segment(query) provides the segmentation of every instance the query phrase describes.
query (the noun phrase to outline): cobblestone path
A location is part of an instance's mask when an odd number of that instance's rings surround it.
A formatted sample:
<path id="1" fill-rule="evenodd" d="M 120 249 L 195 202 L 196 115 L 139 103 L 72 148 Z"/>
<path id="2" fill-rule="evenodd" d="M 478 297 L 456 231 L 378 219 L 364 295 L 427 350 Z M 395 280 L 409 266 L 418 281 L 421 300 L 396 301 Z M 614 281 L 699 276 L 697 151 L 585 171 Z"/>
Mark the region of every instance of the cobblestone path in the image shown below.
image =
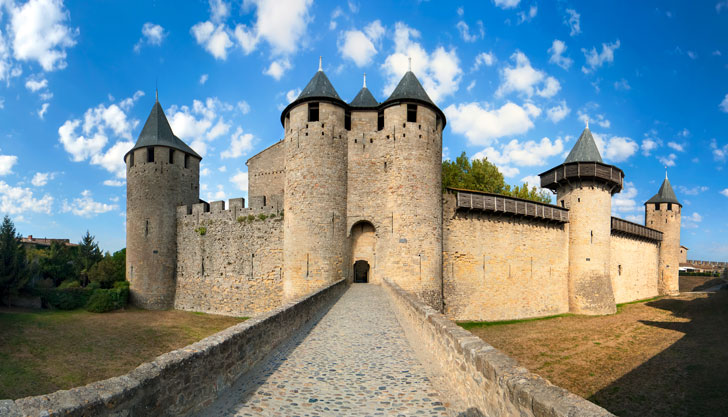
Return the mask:
<path id="1" fill-rule="evenodd" d="M 442 400 L 440 393 L 434 389 L 425 369 L 407 341 L 382 288 L 371 284 L 353 284 L 331 309 L 307 333 L 293 339 L 250 374 L 242 378 L 208 409 L 201 413 L 198 417 L 225 416 L 439 416 L 449 416 L 446 402 Z"/>

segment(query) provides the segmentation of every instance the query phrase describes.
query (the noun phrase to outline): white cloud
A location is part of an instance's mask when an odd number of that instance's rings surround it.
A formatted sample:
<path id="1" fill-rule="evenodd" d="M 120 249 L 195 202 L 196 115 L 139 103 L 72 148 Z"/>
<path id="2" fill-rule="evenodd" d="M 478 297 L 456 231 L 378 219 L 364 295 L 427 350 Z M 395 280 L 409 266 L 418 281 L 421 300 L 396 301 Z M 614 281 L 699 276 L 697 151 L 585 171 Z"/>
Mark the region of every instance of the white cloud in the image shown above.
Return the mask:
<path id="1" fill-rule="evenodd" d="M 385 30 L 380 21 L 376 20 L 364 28 L 364 31 L 356 30 L 350 30 L 341 33 L 337 42 L 338 49 L 343 58 L 353 61 L 359 68 L 369 64 L 374 56 L 378 53 L 377 47 L 378 47 Z"/>
<path id="2" fill-rule="evenodd" d="M 238 127 L 234 134 L 232 136 L 230 146 L 227 150 L 223 151 L 220 155 L 221 159 L 232 158 L 236 158 L 244 155 L 251 151 L 253 146 L 254 136 L 249 133 L 243 133 L 242 128 Z"/>
<path id="3" fill-rule="evenodd" d="M 560 138 L 552 142 L 549 138 L 545 137 L 538 141 L 529 141 L 521 142 L 515 139 L 499 147 L 488 147 L 477 153 L 472 158 L 479 159 L 486 157 L 500 169 L 504 176 L 513 177 L 519 173 L 518 166 L 541 166 L 545 164 L 548 158 L 561 154 L 564 151 L 563 142 Z"/>
<path id="4" fill-rule="evenodd" d="M 650 155 L 652 151 L 656 149 L 660 146 L 660 142 L 657 140 L 651 138 L 647 138 L 642 141 L 641 147 L 643 155 L 648 156 Z"/>
<path id="5" fill-rule="evenodd" d="M 548 62 L 558 65 L 564 69 L 568 69 L 572 65 L 573 61 L 572 59 L 563 55 L 567 48 L 566 44 L 562 40 L 555 39 L 552 44 L 551 48 L 547 50 L 551 54 Z"/>
<path id="6" fill-rule="evenodd" d="M 456 24 L 456 28 L 457 28 L 461 36 L 465 42 L 474 42 L 479 39 L 484 38 L 485 32 L 483 22 L 479 20 L 477 22 L 478 28 L 478 32 L 471 34 L 469 25 L 465 22 L 461 20 Z"/>
<path id="7" fill-rule="evenodd" d="M 694 60 L 698 58 L 698 54 L 693 51 L 688 50 L 686 53 L 690 59 Z"/>
<path id="8" fill-rule="evenodd" d="M 30 188 L 17 187 L 11 186 L 0 180 L 0 212 L 6 213 L 11 215 L 24 214 L 31 212 L 40 213 L 51 214 L 51 209 L 54 198 L 47 194 L 40 198 L 36 198 Z"/>
<path id="9" fill-rule="evenodd" d="M 175 134 L 187 143 L 198 153 L 204 157 L 207 153 L 209 144 L 216 139 L 228 133 L 233 126 L 223 117 L 222 113 L 232 111 L 236 108 L 215 98 L 208 98 L 204 100 L 193 100 L 192 106 L 170 106 L 168 113 L 168 119 Z"/>
<path id="10" fill-rule="evenodd" d="M 270 76 L 277 80 L 280 80 L 284 73 L 292 67 L 289 60 L 286 58 L 276 60 L 272 61 L 268 68 L 264 72 L 265 74 Z"/>
<path id="11" fill-rule="evenodd" d="M 209 77 L 209 75 L 207 74 L 203 74 L 200 76 L 199 83 L 199 84 L 204 85 L 207 81 Z"/>
<path id="12" fill-rule="evenodd" d="M 29 90 L 33 92 L 36 92 L 40 90 L 45 89 L 48 87 L 48 83 L 47 79 L 44 78 L 39 80 L 33 79 L 28 79 L 26 82 L 25 87 Z"/>
<path id="13" fill-rule="evenodd" d="M 567 16 L 565 17 L 564 22 L 570 29 L 570 35 L 572 37 L 581 33 L 580 24 L 580 14 L 573 9 L 566 9 Z"/>
<path id="14" fill-rule="evenodd" d="M 236 108 L 244 115 L 249 113 L 251 109 L 249 104 L 244 100 L 241 100 L 243 101 L 239 101 L 236 105 Z"/>
<path id="15" fill-rule="evenodd" d="M 635 141 L 628 137 L 612 136 L 603 135 L 593 132 L 592 133 L 593 137 L 601 155 L 607 160 L 614 162 L 620 162 L 624 161 L 633 155 L 639 150 L 639 146 Z"/>
<path id="16" fill-rule="evenodd" d="M 698 194 L 709 190 L 709 187 L 705 186 L 697 186 L 690 188 L 680 185 L 677 186 L 677 187 L 679 191 L 683 194 L 688 195 L 698 195 Z"/>
<path id="17" fill-rule="evenodd" d="M 532 175 L 524 177 L 520 181 L 521 183 L 525 183 L 530 187 L 528 188 L 535 187 L 540 190 L 540 186 L 541 182 L 540 181 L 540 177 L 536 175 Z"/>
<path id="18" fill-rule="evenodd" d="M 510 57 L 515 63 L 515 67 L 507 67 L 502 70 L 503 81 L 496 92 L 496 96 L 503 96 L 508 93 L 513 92 L 517 92 L 526 96 L 531 97 L 535 93 L 543 97 L 551 97 L 557 93 L 560 89 L 560 84 L 555 78 L 548 76 L 543 71 L 537 70 L 532 67 L 528 58 L 522 52 L 517 51 Z M 537 89 L 538 86 L 544 86 L 540 89 Z"/>
<path id="19" fill-rule="evenodd" d="M 204 177 L 209 175 L 211 171 L 206 167 L 205 167 L 200 170 L 200 176 Z"/>
<path id="20" fill-rule="evenodd" d="M 237 171 L 235 175 L 230 178 L 230 181 L 241 191 L 248 191 L 248 173 L 246 172 Z"/>
<path id="21" fill-rule="evenodd" d="M 625 182 L 622 191 L 612 196 L 612 214 L 617 216 L 617 213 L 627 213 L 639 211 L 642 205 L 638 205 L 635 199 L 639 193 L 632 182 Z"/>
<path id="22" fill-rule="evenodd" d="M 205 21 L 197 24 L 192 27 L 191 32 L 194 36 L 198 44 L 203 46 L 216 59 L 226 60 L 227 56 L 227 50 L 233 46 L 233 42 L 231 40 L 226 27 L 222 24 L 216 25 L 209 21 Z"/>
<path id="23" fill-rule="evenodd" d="M 492 51 L 487 53 L 486 52 L 482 52 L 477 55 L 473 66 L 471 71 L 475 71 L 479 69 L 483 65 L 489 66 L 493 66 L 496 62 L 496 58 Z"/>
<path id="24" fill-rule="evenodd" d="M 134 48 L 135 52 L 139 52 L 144 44 L 152 45 L 157 46 L 161 45 L 164 38 L 167 34 L 162 26 L 150 22 L 146 22 L 142 27 L 142 36 L 137 43 Z"/>
<path id="25" fill-rule="evenodd" d="M 210 10 L 210 17 L 213 22 L 218 22 L 222 21 L 228 17 L 230 13 L 230 5 L 223 0 L 209 0 Z"/>
<path id="26" fill-rule="evenodd" d="M 294 101 L 300 95 L 301 91 L 301 90 L 297 88 L 295 89 L 289 90 L 286 94 L 286 99 L 288 103 L 290 103 Z"/>
<path id="27" fill-rule="evenodd" d="M 309 15 L 309 10 L 314 0 L 246 0 L 243 7 L 248 10 L 251 6 L 256 5 L 256 21 L 251 27 L 241 24 L 236 25 L 234 33 L 244 52 L 248 54 L 256 49 L 261 40 L 267 42 L 271 48 L 273 55 L 289 55 L 295 53 L 307 38 L 306 31 L 308 24 L 312 19 Z"/>
<path id="28" fill-rule="evenodd" d="M 596 114 L 595 117 L 592 117 L 583 110 L 578 110 L 578 116 L 579 120 L 586 124 L 590 122 L 597 123 L 600 127 L 604 128 L 608 128 L 611 126 L 611 122 L 602 114 Z M 585 106 L 588 107 L 590 106 Z"/>
<path id="29" fill-rule="evenodd" d="M 76 44 L 74 37 L 78 35 L 78 29 L 72 29 L 64 24 L 69 20 L 69 13 L 65 8 L 62 0 L 31 0 L 21 6 L 17 6 L 11 3 L 6 3 L 11 16 L 8 27 L 15 59 L 22 61 L 36 61 L 46 72 L 66 68 L 66 50 Z"/>
<path id="30" fill-rule="evenodd" d="M 219 172 L 223 172 L 223 173 L 227 171 L 227 167 L 223 165 L 224 166 L 220 166 L 218 169 Z"/>
<path id="31" fill-rule="evenodd" d="M 529 7 L 528 14 L 524 11 L 522 11 L 518 12 L 519 20 L 519 24 L 530 21 L 535 17 L 536 17 L 538 9 L 536 5 L 534 4 Z"/>
<path id="32" fill-rule="evenodd" d="M 0 176 L 8 175 L 13 172 L 12 169 L 17 162 L 18 157 L 13 155 L 0 155 Z"/>
<path id="33" fill-rule="evenodd" d="M 472 90 L 476 85 L 476 80 L 472 80 L 466 88 L 467 91 L 469 92 L 473 91 Z"/>
<path id="34" fill-rule="evenodd" d="M 728 197 L 728 188 L 725 189 L 721 191 L 720 190 L 720 194 L 724 195 L 724 196 Z"/>
<path id="35" fill-rule="evenodd" d="M 582 71 L 586 74 L 594 71 L 602 66 L 606 63 L 610 63 L 614 61 L 614 51 L 620 47 L 620 40 L 618 39 L 612 44 L 602 43 L 602 50 L 599 54 L 594 46 L 589 50 L 582 48 L 581 50 L 584 54 L 587 66 L 582 66 Z"/>
<path id="36" fill-rule="evenodd" d="M 681 223 L 681 227 L 688 229 L 694 229 L 699 227 L 698 223 L 702 222 L 702 217 L 698 212 L 694 212 L 687 216 L 682 216 Z"/>
<path id="37" fill-rule="evenodd" d="M 464 135 L 472 145 L 488 145 L 501 137 L 525 133 L 534 126 L 530 116 L 534 112 L 511 102 L 509 102 L 498 108 L 491 108 L 487 105 L 482 106 L 478 103 L 467 103 L 448 106 L 444 111 L 454 133 Z"/>
<path id="38" fill-rule="evenodd" d="M 437 102 L 446 97 L 455 93 L 458 89 L 462 72 L 455 48 L 448 50 L 441 46 L 436 48 L 433 52 L 429 53 L 418 43 L 413 40 L 421 37 L 420 32 L 398 21 L 395 25 L 395 52 L 387 57 L 382 67 L 387 77 L 387 83 L 383 91 L 385 97 L 389 96 L 408 69 L 410 56 L 412 60 L 412 70 L 417 76 L 430 97 L 433 101 Z"/>
<path id="39" fill-rule="evenodd" d="M 725 161 L 728 156 L 728 144 L 722 146 L 722 147 L 718 145 L 716 140 L 714 137 L 711 141 L 710 145 L 715 161 Z"/>
<path id="40" fill-rule="evenodd" d="M 337 27 L 338 23 L 336 19 L 340 18 L 344 13 L 340 6 L 339 8 L 338 5 L 334 10 L 331 15 L 331 18 L 329 24 L 329 30 L 335 30 Z"/>
<path id="41" fill-rule="evenodd" d="M 64 200 L 62 208 L 62 212 L 70 212 L 75 215 L 88 218 L 93 217 L 98 214 L 105 213 L 117 209 L 119 205 L 102 203 L 93 200 L 92 193 L 88 190 L 84 190 L 81 194 L 81 198 L 74 198 L 70 204 L 67 200 Z"/>
<path id="42" fill-rule="evenodd" d="M 40 119 L 43 120 L 46 113 L 48 109 L 50 104 L 46 102 L 47 103 L 43 103 L 37 113 Z"/>
<path id="43" fill-rule="evenodd" d="M 547 117 L 554 123 L 557 123 L 566 117 L 570 112 L 570 110 L 565 101 L 566 100 L 562 100 L 560 104 L 557 105 L 546 110 Z"/>
<path id="44" fill-rule="evenodd" d="M 126 184 L 126 182 L 121 180 L 105 180 L 102 185 L 118 187 L 122 186 Z"/>
<path id="45" fill-rule="evenodd" d="M 616 90 L 620 90 L 627 91 L 631 89 L 630 85 L 626 79 L 622 78 L 614 83 L 614 87 Z"/>
<path id="46" fill-rule="evenodd" d="M 680 152 L 684 152 L 684 146 L 685 145 L 674 142 L 668 142 L 668 147 L 669 147 L 676 151 Z"/>
<path id="47" fill-rule="evenodd" d="M 520 2 L 520 0 L 493 0 L 495 5 L 500 8 L 505 9 L 513 8 L 517 7 Z"/>
<path id="48" fill-rule="evenodd" d="M 723 112 L 728 113 L 728 94 L 726 94 L 724 98 L 720 104 L 719 103 L 719 107 Z"/>
<path id="49" fill-rule="evenodd" d="M 58 129 L 59 139 L 65 150 L 70 154 L 73 161 L 78 162 L 89 160 L 91 164 L 100 166 L 112 173 L 118 178 L 125 178 L 125 165 L 122 157 L 133 146 L 132 137 L 132 130 L 139 124 L 138 120 L 128 118 L 127 113 L 138 99 L 144 95 L 142 91 L 137 91 L 132 97 L 122 100 L 119 105 L 113 104 L 106 106 L 102 104 L 85 112 L 83 120 L 79 119 L 68 120 Z M 111 135 L 115 136 L 117 140 L 112 146 L 104 151 Z"/>
<path id="50" fill-rule="evenodd" d="M 660 156 L 657 158 L 660 163 L 667 167 L 672 167 L 676 165 L 677 154 L 672 153 L 666 156 Z"/>
<path id="51" fill-rule="evenodd" d="M 209 201 L 222 201 L 226 200 L 226 193 L 225 193 L 223 185 L 219 184 L 216 187 L 216 191 L 215 193 L 209 192 L 206 194 L 206 199 Z"/>
<path id="52" fill-rule="evenodd" d="M 31 183 L 33 186 L 40 187 L 45 186 L 49 180 L 53 180 L 55 178 L 56 174 L 52 172 L 38 172 L 32 177 Z"/>

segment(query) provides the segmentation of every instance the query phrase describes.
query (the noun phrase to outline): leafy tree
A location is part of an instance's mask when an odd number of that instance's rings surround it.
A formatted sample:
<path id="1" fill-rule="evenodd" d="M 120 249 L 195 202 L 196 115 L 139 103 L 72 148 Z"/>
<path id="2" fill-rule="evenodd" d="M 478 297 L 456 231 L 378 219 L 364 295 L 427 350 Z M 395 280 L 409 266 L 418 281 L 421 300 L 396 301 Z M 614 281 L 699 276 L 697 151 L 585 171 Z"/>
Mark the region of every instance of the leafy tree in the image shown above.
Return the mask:
<path id="1" fill-rule="evenodd" d="M 506 183 L 502 174 L 495 165 L 488 161 L 487 158 L 470 160 L 464 151 L 455 161 L 442 161 L 443 188 L 459 188 L 498 194 L 547 203 L 551 203 L 551 197 L 547 191 L 539 191 L 536 186 L 529 188 L 527 183 L 512 188 Z"/>
<path id="2" fill-rule="evenodd" d="M 94 236 L 90 235 L 89 230 L 79 243 L 78 249 L 78 259 L 77 268 L 79 276 L 83 285 L 88 284 L 88 275 L 92 266 L 103 259 L 103 255 L 97 243 Z"/>
<path id="3" fill-rule="evenodd" d="M 125 248 L 111 255 L 107 252 L 101 261 L 92 266 L 88 274 L 90 282 L 98 282 L 102 288 L 113 288 L 115 282 L 121 281 L 125 281 Z"/>
<path id="4" fill-rule="evenodd" d="M 6 214 L 0 227 L 0 289 L 8 298 L 8 306 L 11 306 L 11 297 L 17 294 L 20 289 L 24 286 L 28 279 L 28 271 L 25 251 L 23 246 L 20 243 L 20 236 L 16 234 L 16 230 L 13 223 Z"/>
<path id="5" fill-rule="evenodd" d="M 76 251 L 61 243 L 57 242 L 52 242 L 50 246 L 43 255 L 39 255 L 38 260 L 42 277 L 51 279 L 56 287 L 62 282 L 72 279 L 79 279 L 75 265 Z"/>

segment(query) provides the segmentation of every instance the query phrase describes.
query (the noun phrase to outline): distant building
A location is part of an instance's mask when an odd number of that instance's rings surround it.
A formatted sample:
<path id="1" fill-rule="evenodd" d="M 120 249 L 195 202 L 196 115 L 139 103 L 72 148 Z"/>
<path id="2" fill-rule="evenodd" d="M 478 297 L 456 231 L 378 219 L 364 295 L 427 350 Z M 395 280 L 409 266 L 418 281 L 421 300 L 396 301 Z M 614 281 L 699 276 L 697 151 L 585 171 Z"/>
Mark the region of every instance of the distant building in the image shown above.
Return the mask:
<path id="1" fill-rule="evenodd" d="M 78 244 L 70 243 L 70 239 L 46 238 L 36 238 L 32 235 L 28 235 L 27 237 L 21 237 L 20 241 L 26 248 L 33 247 L 37 248 L 50 247 L 52 243 L 59 243 L 65 246 L 72 247 L 78 246 Z"/>

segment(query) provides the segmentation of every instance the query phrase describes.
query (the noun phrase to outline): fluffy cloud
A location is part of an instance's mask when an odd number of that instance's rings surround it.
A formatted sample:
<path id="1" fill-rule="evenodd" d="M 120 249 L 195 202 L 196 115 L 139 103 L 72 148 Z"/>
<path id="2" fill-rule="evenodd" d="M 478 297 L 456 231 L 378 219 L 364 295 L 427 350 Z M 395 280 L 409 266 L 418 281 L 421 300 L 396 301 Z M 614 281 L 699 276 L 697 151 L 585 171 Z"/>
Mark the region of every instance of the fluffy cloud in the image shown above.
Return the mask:
<path id="1" fill-rule="evenodd" d="M 216 25 L 209 21 L 197 23 L 191 28 L 191 32 L 194 36 L 198 44 L 203 46 L 215 59 L 226 60 L 228 49 L 233 46 L 228 30 L 222 23 Z"/>
<path id="2" fill-rule="evenodd" d="M 496 92 L 496 95 L 501 96 L 511 92 L 517 92 L 530 98 L 534 93 L 547 98 L 555 95 L 560 89 L 560 84 L 555 78 L 548 76 L 543 71 L 537 70 L 532 67 L 528 58 L 522 52 L 516 51 L 510 58 L 515 62 L 515 67 L 505 67 L 502 72 L 503 81 Z M 538 89 L 539 85 L 543 87 Z"/>
<path id="3" fill-rule="evenodd" d="M 592 122 L 597 124 L 603 128 L 608 128 L 611 126 L 611 122 L 602 114 L 596 114 L 593 118 L 583 110 L 578 110 L 578 118 L 585 124 Z M 589 107 L 591 106 L 586 106 Z"/>
<path id="4" fill-rule="evenodd" d="M 713 138 L 710 143 L 710 147 L 715 160 L 718 161 L 725 161 L 728 156 L 728 144 L 722 146 L 722 147 L 718 145 L 716 140 L 717 139 Z"/>
<path id="5" fill-rule="evenodd" d="M 719 105 L 719 107 L 723 112 L 728 113 L 728 94 L 726 94 L 723 100 Z"/>
<path id="6" fill-rule="evenodd" d="M 305 34 L 308 24 L 311 20 L 308 12 L 314 0 L 249 0 L 244 2 L 244 6 L 256 5 L 256 20 L 252 27 L 240 24 L 235 29 L 235 35 L 246 54 L 254 51 L 262 39 L 269 44 L 274 55 L 287 55 L 296 52 L 305 38 Z"/>
<path id="7" fill-rule="evenodd" d="M 30 212 L 50 214 L 53 201 L 53 197 L 47 194 L 40 198 L 36 198 L 30 188 L 17 187 L 11 186 L 0 180 L 0 212 L 6 213 L 12 215 L 24 214 Z"/>
<path id="8" fill-rule="evenodd" d="M 297 88 L 295 89 L 289 90 L 286 94 L 286 99 L 288 103 L 290 103 L 294 101 L 300 95 L 301 91 L 302 90 Z"/>
<path id="9" fill-rule="evenodd" d="M 546 110 L 547 117 L 554 123 L 557 123 L 566 117 L 570 112 L 570 110 L 565 101 L 566 100 L 562 100 L 560 104 L 557 105 Z"/>
<path id="10" fill-rule="evenodd" d="M 230 181 L 241 191 L 248 191 L 248 173 L 246 172 L 237 171 L 235 175 L 230 178 Z"/>
<path id="11" fill-rule="evenodd" d="M 538 9 L 536 5 L 535 4 L 530 6 L 528 12 L 523 11 L 519 12 L 518 11 L 519 20 L 519 24 L 530 21 L 534 18 L 536 17 Z"/>
<path id="12" fill-rule="evenodd" d="M 50 104 L 48 103 L 43 103 L 37 113 L 40 119 L 43 120 L 46 113 L 48 109 Z"/>
<path id="13" fill-rule="evenodd" d="M 639 146 L 635 141 L 628 137 L 612 136 L 603 135 L 592 132 L 595 141 L 601 155 L 607 160 L 615 162 L 620 162 L 624 161 L 633 155 L 639 150 Z"/>
<path id="14" fill-rule="evenodd" d="M 47 185 L 48 181 L 54 179 L 56 174 L 52 172 L 37 172 L 33 177 L 31 181 L 32 185 L 37 187 L 41 187 Z"/>
<path id="15" fill-rule="evenodd" d="M 493 0 L 495 5 L 500 8 L 505 9 L 513 8 L 517 7 L 520 2 L 520 0 Z"/>
<path id="16" fill-rule="evenodd" d="M 171 106 L 168 113 L 168 119 L 172 128 L 176 135 L 189 144 L 196 152 L 205 157 L 210 142 L 228 133 L 232 126 L 221 114 L 235 109 L 232 105 L 222 102 L 216 98 L 208 98 L 204 101 L 198 100 L 193 100 L 192 106 Z"/>
<path id="17" fill-rule="evenodd" d="M 20 61 L 35 61 L 46 71 L 66 68 L 66 50 L 76 44 L 75 38 L 78 34 L 78 29 L 73 29 L 65 24 L 69 17 L 69 13 L 65 8 L 62 0 L 31 0 L 20 6 L 7 4 L 10 14 L 9 34 L 11 39 L 14 58 Z"/>
<path id="18" fill-rule="evenodd" d="M 538 141 L 529 141 L 521 142 L 515 139 L 499 147 L 488 147 L 475 154 L 473 158 L 480 159 L 486 157 L 500 169 L 504 176 L 512 177 L 520 173 L 518 166 L 541 166 L 545 164 L 548 158 L 561 154 L 564 151 L 563 142 L 560 138 L 553 141 L 545 137 Z"/>
<path id="19" fill-rule="evenodd" d="M 119 187 L 125 185 L 126 182 L 121 180 L 105 180 L 103 183 L 103 185 L 108 186 Z"/>
<path id="20" fill-rule="evenodd" d="M 287 58 L 284 58 L 272 61 L 267 70 L 263 72 L 277 80 L 281 80 L 280 79 L 288 69 L 290 69 L 292 66 Z"/>
<path id="21" fill-rule="evenodd" d="M 694 212 L 687 216 L 682 216 L 681 223 L 682 228 L 690 229 L 694 229 L 699 227 L 698 223 L 702 222 L 702 217 L 698 212 Z"/>
<path id="22" fill-rule="evenodd" d="M 478 103 L 467 103 L 448 106 L 444 111 L 454 133 L 464 135 L 472 145 L 488 145 L 501 137 L 525 133 L 534 126 L 531 118 L 534 113 L 534 109 L 527 106 L 522 107 L 512 102 L 508 102 L 499 108 L 491 108 L 487 105 L 482 105 Z"/>
<path id="23" fill-rule="evenodd" d="M 638 193 L 637 190 L 632 182 L 625 182 L 624 187 L 620 193 L 613 195 L 612 200 L 612 214 L 617 216 L 617 213 L 627 213 L 639 211 L 642 205 L 638 205 L 635 199 Z"/>
<path id="24" fill-rule="evenodd" d="M 659 140 L 657 140 L 647 137 L 649 138 L 646 138 L 642 141 L 641 148 L 643 155 L 648 156 L 650 155 L 653 150 L 657 149 L 660 145 L 661 144 Z"/>
<path id="25" fill-rule="evenodd" d="M 234 134 L 232 136 L 230 146 L 227 150 L 223 151 L 220 155 L 221 159 L 232 158 L 236 158 L 246 154 L 252 150 L 254 137 L 252 134 L 247 133 L 243 133 L 242 128 L 238 127 Z"/>
<path id="26" fill-rule="evenodd" d="M 596 47 L 592 47 L 590 50 L 583 48 L 581 50 L 584 54 L 586 61 L 586 66 L 582 66 L 582 72 L 586 74 L 594 71 L 602 66 L 606 63 L 610 63 L 614 61 L 614 51 L 620 47 L 620 40 L 618 39 L 612 44 L 602 43 L 602 51 L 598 53 Z"/>
<path id="27" fill-rule="evenodd" d="M 680 152 L 684 152 L 685 149 L 684 148 L 685 145 L 674 142 L 670 141 L 672 142 L 668 142 L 667 146 L 676 151 Z"/>
<path id="28" fill-rule="evenodd" d="M 666 156 L 660 156 L 657 158 L 660 163 L 667 167 L 672 167 L 676 165 L 677 154 L 672 153 Z"/>
<path id="29" fill-rule="evenodd" d="M 162 26 L 148 22 L 142 26 L 142 36 L 137 43 L 134 48 L 135 52 L 139 52 L 144 44 L 153 45 L 157 46 L 161 45 L 164 38 L 167 34 Z"/>
<path id="30" fill-rule="evenodd" d="M 552 44 L 552 47 L 547 50 L 551 54 L 548 62 L 558 65 L 564 69 L 568 69 L 572 65 L 573 61 L 572 59 L 564 56 L 563 55 L 567 48 L 566 44 L 562 40 L 555 39 Z"/>
<path id="31" fill-rule="evenodd" d="M 620 90 L 627 91 L 631 89 L 630 85 L 626 79 L 622 78 L 614 83 L 614 87 L 616 90 Z"/>
<path id="32" fill-rule="evenodd" d="M 84 190 L 79 198 L 75 198 L 70 204 L 67 200 L 64 200 L 62 208 L 62 212 L 70 212 L 75 215 L 88 218 L 93 217 L 98 214 L 105 213 L 117 209 L 119 205 L 113 204 L 109 204 L 93 201 L 92 194 L 89 190 Z"/>
<path id="33" fill-rule="evenodd" d="M 570 35 L 572 37 L 581 33 L 580 24 L 580 14 L 573 9 L 566 9 L 567 17 L 566 15 L 564 19 L 564 23 L 570 28 Z"/>
<path id="34" fill-rule="evenodd" d="M 200 76 L 199 83 L 202 85 L 204 85 L 207 81 L 209 77 L 209 75 L 207 74 L 203 74 Z"/>
<path id="35" fill-rule="evenodd" d="M 138 125 L 139 121 L 128 117 L 127 113 L 138 99 L 144 95 L 140 90 L 133 97 L 122 100 L 119 104 L 99 105 L 86 111 L 83 120 L 79 119 L 67 120 L 58 130 L 60 142 L 73 161 L 78 162 L 89 160 L 91 164 L 100 166 L 119 178 L 125 178 L 125 168 L 123 156 L 133 146 L 132 137 L 132 130 Z M 103 150 L 109 142 L 109 136 L 114 136 L 118 139 L 110 148 Z"/>
<path id="36" fill-rule="evenodd" d="M 728 188 L 725 189 L 721 191 L 720 190 L 720 194 L 724 195 L 724 196 L 728 197 Z"/>
<path id="37" fill-rule="evenodd" d="M 382 67 L 388 80 L 383 92 L 384 97 L 389 96 L 408 69 L 410 56 L 412 60 L 412 70 L 418 77 L 431 99 L 436 102 L 452 94 L 458 90 L 462 72 L 455 49 L 446 50 L 442 45 L 429 54 L 420 44 L 413 40 L 421 37 L 420 32 L 401 22 L 395 24 L 395 52 L 387 57 Z"/>
<path id="38" fill-rule="evenodd" d="M 685 195 L 698 195 L 698 194 L 709 190 L 709 187 L 705 186 L 697 186 L 690 188 L 680 185 L 676 186 L 680 192 Z"/>
<path id="39" fill-rule="evenodd" d="M 39 80 L 37 79 L 28 79 L 26 82 L 25 87 L 29 90 L 33 92 L 36 92 L 40 90 L 45 89 L 48 87 L 48 83 L 47 79 L 44 78 Z"/>
<path id="40" fill-rule="evenodd" d="M 495 65 L 496 59 L 492 51 L 487 53 L 483 52 L 480 53 L 476 56 L 474 64 L 471 71 L 475 71 L 479 69 L 482 65 L 491 66 Z"/>
<path id="41" fill-rule="evenodd" d="M 471 34 L 469 25 L 465 22 L 461 20 L 456 24 L 456 28 L 457 28 L 461 36 L 465 42 L 474 42 L 479 39 L 484 38 L 485 32 L 483 22 L 480 20 L 477 21 L 478 28 L 478 32 Z"/>
<path id="42" fill-rule="evenodd" d="M 364 28 L 364 31 L 358 30 L 350 30 L 341 33 L 337 43 L 339 51 L 342 57 L 353 61 L 359 68 L 369 64 L 374 56 L 378 52 L 377 48 L 385 31 L 379 20 L 375 20 Z"/>
<path id="43" fill-rule="evenodd" d="M 8 174 L 12 173 L 12 169 L 15 165 L 17 163 L 18 157 L 13 155 L 0 155 L 0 176 L 8 175 Z"/>

